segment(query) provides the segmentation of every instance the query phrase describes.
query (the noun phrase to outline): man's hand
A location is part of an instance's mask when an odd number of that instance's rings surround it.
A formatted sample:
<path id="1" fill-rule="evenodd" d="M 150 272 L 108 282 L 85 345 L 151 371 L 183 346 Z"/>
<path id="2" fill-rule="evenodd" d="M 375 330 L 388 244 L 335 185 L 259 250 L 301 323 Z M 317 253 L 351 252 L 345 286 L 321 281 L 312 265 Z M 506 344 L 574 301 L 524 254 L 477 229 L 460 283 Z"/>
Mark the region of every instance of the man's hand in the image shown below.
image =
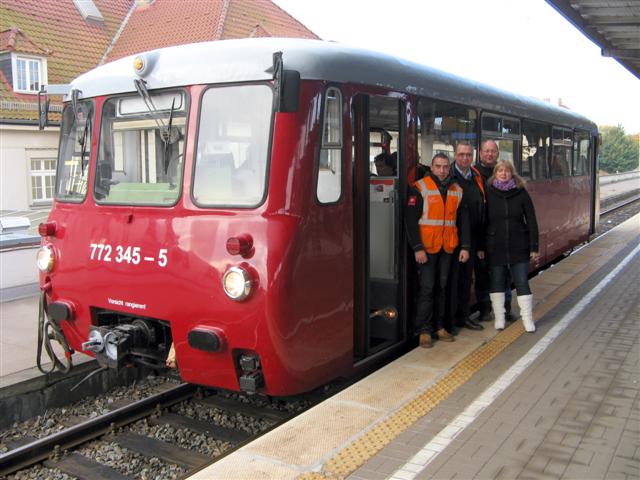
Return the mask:
<path id="1" fill-rule="evenodd" d="M 469 253 L 467 250 L 461 249 L 459 255 L 459 262 L 462 263 L 466 263 L 469 259 Z"/>
<path id="2" fill-rule="evenodd" d="M 428 262 L 428 258 L 426 252 L 423 250 L 419 250 L 415 252 L 415 258 L 417 263 L 420 264 L 425 264 Z"/>

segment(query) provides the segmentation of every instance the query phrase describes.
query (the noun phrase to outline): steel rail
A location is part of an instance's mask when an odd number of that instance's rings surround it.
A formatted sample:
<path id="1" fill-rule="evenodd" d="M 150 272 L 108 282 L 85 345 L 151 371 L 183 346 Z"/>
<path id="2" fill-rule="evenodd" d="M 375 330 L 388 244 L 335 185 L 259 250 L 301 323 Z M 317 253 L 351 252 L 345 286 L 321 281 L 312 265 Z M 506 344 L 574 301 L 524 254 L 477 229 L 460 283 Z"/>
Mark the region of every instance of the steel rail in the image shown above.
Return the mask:
<path id="1" fill-rule="evenodd" d="M 636 201 L 640 200 L 640 194 L 636 194 L 632 196 L 623 200 L 619 203 L 617 203 L 600 212 L 600 216 L 602 216 L 624 207 Z"/>
<path id="2" fill-rule="evenodd" d="M 50 457 L 56 452 L 71 448 L 100 436 L 114 429 L 131 423 L 147 416 L 157 407 L 164 408 L 184 400 L 192 396 L 198 387 L 191 384 L 181 384 L 174 388 L 154 395 L 117 409 L 104 415 L 94 418 L 12 450 L 0 456 L 0 477 L 6 476 L 16 471 L 38 463 Z"/>

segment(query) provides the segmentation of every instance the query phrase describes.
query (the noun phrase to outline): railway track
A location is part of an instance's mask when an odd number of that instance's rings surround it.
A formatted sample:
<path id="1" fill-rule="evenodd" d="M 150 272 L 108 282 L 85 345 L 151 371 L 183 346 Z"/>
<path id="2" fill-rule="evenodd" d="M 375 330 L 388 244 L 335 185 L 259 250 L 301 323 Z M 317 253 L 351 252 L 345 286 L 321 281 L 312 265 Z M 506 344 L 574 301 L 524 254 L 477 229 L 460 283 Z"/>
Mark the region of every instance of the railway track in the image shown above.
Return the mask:
<path id="1" fill-rule="evenodd" d="M 53 474 L 80 479 L 175 478 L 186 475 L 214 462 L 216 458 L 235 449 L 299 413 L 280 404 L 259 405 L 239 396 L 230 396 L 210 390 L 202 390 L 193 385 L 179 384 L 140 400 L 133 401 L 121 406 L 115 404 L 112 411 L 87 419 L 78 417 L 65 420 L 66 428 L 41 438 L 31 438 L 27 433 L 20 438 L 8 442 L 11 449 L 0 456 L 0 477 L 17 474 L 15 478 L 50 478 Z M 166 439 L 160 439 L 144 434 L 155 428 L 166 429 Z M 236 419 L 236 427 L 223 426 L 218 419 Z M 186 438 L 196 439 L 189 447 L 180 444 L 179 440 Z M 110 456 L 100 454 L 104 444 L 110 452 L 121 452 Z M 122 457 L 125 463 L 135 464 L 135 470 L 118 463 Z M 157 473 L 159 462 L 166 464 L 159 477 Z M 210 451 L 212 443 L 216 448 Z"/>
<path id="2" fill-rule="evenodd" d="M 608 206 L 601 210 L 600 215 L 603 216 L 621 209 L 626 207 L 640 200 L 640 193 L 636 193 L 631 196 L 623 199 Z"/>

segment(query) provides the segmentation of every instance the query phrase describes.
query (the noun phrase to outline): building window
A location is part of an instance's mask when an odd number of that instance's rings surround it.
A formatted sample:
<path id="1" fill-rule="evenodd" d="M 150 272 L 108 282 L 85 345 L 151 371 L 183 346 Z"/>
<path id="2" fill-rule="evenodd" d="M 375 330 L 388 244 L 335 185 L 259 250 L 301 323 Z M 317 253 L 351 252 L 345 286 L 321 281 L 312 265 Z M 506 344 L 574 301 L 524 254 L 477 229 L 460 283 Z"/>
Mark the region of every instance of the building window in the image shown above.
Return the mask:
<path id="1" fill-rule="evenodd" d="M 46 84 L 46 60 L 37 58 L 21 57 L 14 57 L 13 79 L 14 91 L 26 93 L 37 93 L 40 89 L 42 84 Z"/>
<path id="2" fill-rule="evenodd" d="M 34 204 L 41 203 L 51 202 L 53 198 L 55 183 L 56 158 L 32 158 L 30 162 L 31 197 Z"/>

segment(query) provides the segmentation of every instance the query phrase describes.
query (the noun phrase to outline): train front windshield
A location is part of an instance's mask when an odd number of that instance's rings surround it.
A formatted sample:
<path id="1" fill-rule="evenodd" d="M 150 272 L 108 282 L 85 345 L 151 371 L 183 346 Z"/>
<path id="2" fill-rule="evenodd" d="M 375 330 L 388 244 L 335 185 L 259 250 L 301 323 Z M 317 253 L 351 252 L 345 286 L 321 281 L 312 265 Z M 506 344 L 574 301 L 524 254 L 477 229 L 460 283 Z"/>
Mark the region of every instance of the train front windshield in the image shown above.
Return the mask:
<path id="1" fill-rule="evenodd" d="M 264 196 L 272 113 L 273 97 L 272 89 L 265 84 L 217 87 L 210 88 L 203 94 L 201 106 L 193 188 L 193 197 L 196 204 L 205 207 L 251 207 L 259 205 Z"/>
<path id="2" fill-rule="evenodd" d="M 94 186 L 94 196 L 99 203 L 137 205 L 174 205 L 181 194 L 187 107 L 187 98 L 184 92 L 166 92 L 158 94 L 113 98 L 104 103 L 101 131 Z"/>

